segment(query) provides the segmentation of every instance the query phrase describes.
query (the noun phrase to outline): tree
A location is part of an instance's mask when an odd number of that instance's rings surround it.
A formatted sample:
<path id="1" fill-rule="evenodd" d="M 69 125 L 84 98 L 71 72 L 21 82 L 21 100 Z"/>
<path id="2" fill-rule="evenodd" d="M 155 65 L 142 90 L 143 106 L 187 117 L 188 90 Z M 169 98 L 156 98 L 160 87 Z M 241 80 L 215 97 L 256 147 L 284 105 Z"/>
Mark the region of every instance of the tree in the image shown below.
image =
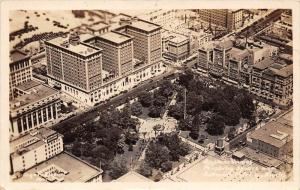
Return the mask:
<path id="1" fill-rule="evenodd" d="M 218 113 L 223 116 L 225 124 L 227 125 L 234 126 L 238 124 L 241 117 L 241 112 L 238 105 L 234 102 L 235 101 L 229 103 L 227 100 L 222 100 L 224 101 L 219 102 L 217 110 Z"/>
<path id="2" fill-rule="evenodd" d="M 183 117 L 183 104 L 181 103 L 177 103 L 177 104 L 169 106 L 168 113 L 168 115 L 178 120 L 182 119 Z"/>
<path id="3" fill-rule="evenodd" d="M 73 145 L 71 150 L 72 154 L 78 157 L 82 156 L 81 155 L 81 148 L 82 148 L 80 143 L 79 142 L 75 142 Z"/>
<path id="4" fill-rule="evenodd" d="M 143 112 L 143 108 L 141 103 L 137 101 L 133 103 L 132 102 L 131 109 L 132 115 L 136 116 L 140 116 Z"/>
<path id="5" fill-rule="evenodd" d="M 159 169 L 161 166 L 161 164 L 169 160 L 169 152 L 168 148 L 160 144 L 153 142 L 151 142 L 148 147 L 145 154 L 145 162 L 150 166 L 154 168 Z"/>
<path id="6" fill-rule="evenodd" d="M 173 93 L 173 85 L 168 79 L 166 82 L 165 80 L 162 84 L 159 89 L 159 94 L 167 98 L 168 97 L 172 95 Z"/>
<path id="7" fill-rule="evenodd" d="M 154 98 L 153 105 L 158 107 L 162 107 L 166 105 L 167 101 L 168 101 L 167 98 L 157 93 L 155 93 Z"/>
<path id="8" fill-rule="evenodd" d="M 110 170 L 109 174 L 112 178 L 113 179 L 117 179 L 128 172 L 128 168 L 125 160 L 121 159 L 119 160 L 114 160 L 110 165 Z"/>
<path id="9" fill-rule="evenodd" d="M 190 134 L 189 134 L 191 138 L 195 140 L 198 139 L 199 135 L 199 128 L 201 124 L 201 121 L 198 113 L 194 118 L 192 122 L 192 125 Z"/>
<path id="10" fill-rule="evenodd" d="M 253 114 L 253 113 L 255 110 L 255 105 L 254 105 L 252 97 L 246 92 L 242 92 L 237 96 L 235 100 L 241 111 L 242 117 L 248 119 L 250 119 Z"/>
<path id="11" fill-rule="evenodd" d="M 138 100 L 139 100 L 143 107 L 149 107 L 152 103 L 153 99 L 152 97 L 152 93 L 150 92 L 144 92 L 138 96 Z"/>
<path id="12" fill-rule="evenodd" d="M 236 128 L 235 127 L 231 127 L 228 133 L 228 136 L 229 140 L 233 139 L 235 136 L 236 132 Z"/>
<path id="13" fill-rule="evenodd" d="M 173 162 L 167 161 L 161 164 L 161 171 L 163 172 L 167 172 L 171 170 L 172 168 L 172 163 Z"/>
<path id="14" fill-rule="evenodd" d="M 148 164 L 144 163 L 142 163 L 139 168 L 138 170 L 138 174 L 139 173 L 144 176 L 146 177 L 150 177 L 152 174 L 152 169 Z"/>
<path id="15" fill-rule="evenodd" d="M 212 135 L 221 135 L 225 132 L 224 131 L 225 126 L 223 117 L 218 115 L 216 115 L 212 117 L 209 121 L 207 125 L 207 129 L 206 129 L 209 134 Z"/>
<path id="16" fill-rule="evenodd" d="M 148 116 L 153 118 L 157 118 L 161 116 L 160 115 L 162 111 L 162 107 L 155 106 L 151 106 L 149 109 L 149 111 Z"/>

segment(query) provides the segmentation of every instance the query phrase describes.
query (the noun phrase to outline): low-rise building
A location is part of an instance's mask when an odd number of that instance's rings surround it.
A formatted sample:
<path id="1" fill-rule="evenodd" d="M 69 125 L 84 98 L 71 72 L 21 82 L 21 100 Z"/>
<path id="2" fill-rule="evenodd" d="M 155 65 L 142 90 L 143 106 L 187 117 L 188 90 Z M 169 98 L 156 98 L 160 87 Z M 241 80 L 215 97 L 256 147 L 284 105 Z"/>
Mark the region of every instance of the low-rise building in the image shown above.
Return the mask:
<path id="1" fill-rule="evenodd" d="M 251 86 L 250 91 L 256 95 L 272 101 L 280 105 L 287 106 L 292 104 L 293 98 L 293 65 L 291 64 L 289 65 L 277 63 L 271 59 L 266 59 L 261 62 L 253 66 L 253 71 L 251 81 Z"/>
<path id="2" fill-rule="evenodd" d="M 293 149 L 293 135 L 292 128 L 286 126 L 281 123 L 275 121 L 271 121 L 264 126 L 258 129 L 253 131 L 248 137 L 248 143 L 251 148 L 255 150 L 259 151 L 276 158 L 280 159 L 284 159 L 287 155 L 292 153 Z"/>
<path id="3" fill-rule="evenodd" d="M 60 107 L 61 103 L 59 91 L 53 88 L 47 86 L 47 85 L 35 80 L 31 80 L 16 87 L 15 89 L 18 96 L 14 99 L 10 101 L 10 120 L 11 124 L 10 129 L 10 134 L 13 136 L 18 136 L 24 134 L 29 131 L 33 129 L 38 128 L 42 126 L 48 122 L 52 121 L 58 118 L 60 114 Z"/>
<path id="4" fill-rule="evenodd" d="M 76 182 L 79 183 L 98 182 L 102 182 L 102 176 L 103 170 L 90 164 L 71 154 L 66 152 L 61 152 L 61 153 L 39 164 L 38 164 L 26 171 L 20 176 L 19 176 L 12 180 L 15 182 L 42 182 L 53 183 L 60 182 L 72 183 Z"/>
<path id="5" fill-rule="evenodd" d="M 23 172 L 35 166 L 40 163 L 53 157 L 63 151 L 63 136 L 55 131 L 50 129 L 42 128 L 38 130 L 32 130 L 28 133 L 10 142 L 10 155 L 11 173 L 14 174 L 17 172 Z"/>
<path id="6" fill-rule="evenodd" d="M 104 33 L 108 32 L 109 28 L 109 25 L 106 23 L 102 22 L 99 22 L 95 23 L 89 26 L 87 26 L 87 29 L 86 27 L 88 33 L 91 33 L 93 35 L 100 35 Z"/>

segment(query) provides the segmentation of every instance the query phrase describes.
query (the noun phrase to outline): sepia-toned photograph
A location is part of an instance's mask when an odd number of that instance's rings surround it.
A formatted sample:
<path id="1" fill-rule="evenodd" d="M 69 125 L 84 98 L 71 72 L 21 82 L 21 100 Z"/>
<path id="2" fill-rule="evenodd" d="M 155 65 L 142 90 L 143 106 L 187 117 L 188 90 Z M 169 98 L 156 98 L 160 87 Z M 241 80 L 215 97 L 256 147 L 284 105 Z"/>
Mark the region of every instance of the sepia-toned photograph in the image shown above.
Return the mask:
<path id="1" fill-rule="evenodd" d="M 9 64 L 8 78 L 9 84 L 9 110 L 5 110 L 9 118 L 9 152 L 3 156 L 9 157 L 9 183 L 71 183 L 75 182 L 84 183 L 144 182 L 148 183 L 199 182 L 294 182 L 293 87 L 293 19 L 294 11 L 290 9 L 201 9 L 201 7 L 193 9 L 147 9 L 143 9 L 79 9 L 69 10 L 21 9 L 9 11 L 9 32 L 6 36 L 9 40 Z"/>

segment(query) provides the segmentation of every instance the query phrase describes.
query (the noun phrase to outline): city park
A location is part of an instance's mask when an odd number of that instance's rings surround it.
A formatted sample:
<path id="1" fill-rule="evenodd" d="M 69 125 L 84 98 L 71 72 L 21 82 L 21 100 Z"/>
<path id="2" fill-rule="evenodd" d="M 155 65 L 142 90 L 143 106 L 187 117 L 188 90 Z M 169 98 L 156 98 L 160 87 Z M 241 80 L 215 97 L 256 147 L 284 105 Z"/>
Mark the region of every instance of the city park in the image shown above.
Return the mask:
<path id="1" fill-rule="evenodd" d="M 243 124 L 246 123 L 250 126 L 254 126 L 257 113 L 253 98 L 247 91 L 213 81 L 209 79 L 197 77 L 189 69 L 185 73 L 178 75 L 180 76 L 173 80 L 166 78 L 160 86 L 150 91 L 146 91 L 142 92 L 132 99 L 127 100 L 125 104 L 99 111 L 97 117 L 83 125 L 76 123 L 67 122 L 64 126 L 55 130 L 64 135 L 64 139 L 65 149 L 75 155 L 104 170 L 103 181 L 110 181 L 115 180 L 129 171 L 133 170 L 155 181 L 159 181 L 167 174 L 173 173 L 173 169 L 180 165 L 192 162 L 191 154 L 194 160 L 202 156 L 194 145 L 205 147 L 210 144 L 214 144 L 216 140 L 220 138 L 230 140 L 234 138 Z"/>

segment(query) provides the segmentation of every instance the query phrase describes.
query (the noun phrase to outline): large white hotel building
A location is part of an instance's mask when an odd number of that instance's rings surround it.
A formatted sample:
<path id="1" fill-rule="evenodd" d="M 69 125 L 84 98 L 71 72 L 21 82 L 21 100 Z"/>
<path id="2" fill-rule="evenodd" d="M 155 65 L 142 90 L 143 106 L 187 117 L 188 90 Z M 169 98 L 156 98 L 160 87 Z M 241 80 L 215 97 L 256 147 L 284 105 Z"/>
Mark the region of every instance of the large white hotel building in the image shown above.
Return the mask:
<path id="1" fill-rule="evenodd" d="M 163 69 L 161 60 L 162 54 L 161 26 L 136 18 L 132 18 L 127 24 L 123 25 L 112 31 L 86 39 L 81 42 L 80 37 L 72 33 L 69 38 L 65 37 L 61 37 L 45 42 L 47 59 L 48 83 L 52 86 L 56 86 L 66 93 L 83 103 L 90 106 L 105 100 L 135 86 L 140 82 L 162 73 Z"/>

